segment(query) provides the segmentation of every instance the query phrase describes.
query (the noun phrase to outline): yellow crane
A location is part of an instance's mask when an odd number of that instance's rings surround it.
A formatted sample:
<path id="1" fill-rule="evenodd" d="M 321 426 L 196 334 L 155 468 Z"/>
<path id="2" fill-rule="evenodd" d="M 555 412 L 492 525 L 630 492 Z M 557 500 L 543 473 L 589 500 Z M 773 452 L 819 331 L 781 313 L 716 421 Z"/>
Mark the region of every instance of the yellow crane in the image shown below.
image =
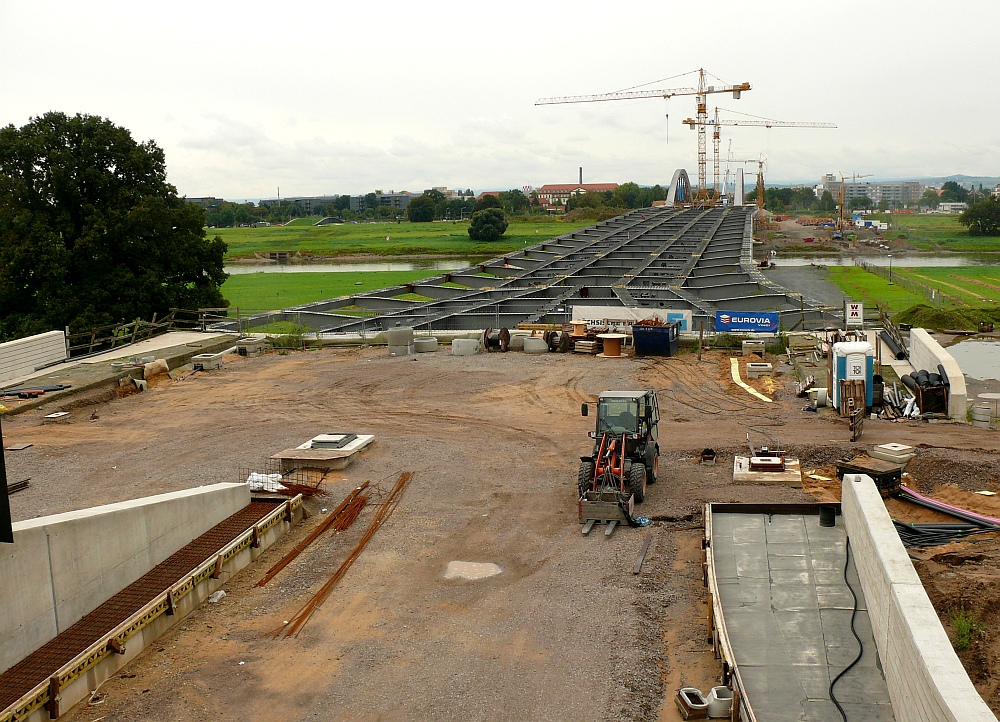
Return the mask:
<path id="1" fill-rule="evenodd" d="M 715 196 L 719 197 L 720 153 L 720 126 L 753 126 L 769 128 L 779 127 L 784 128 L 792 127 L 809 128 L 837 128 L 836 124 L 821 122 L 782 121 L 773 119 L 760 117 L 752 120 L 736 119 L 720 119 L 719 111 L 734 112 L 716 107 L 713 119 L 707 119 L 703 122 L 701 118 L 696 119 L 688 118 L 681 121 L 693 130 L 697 127 L 704 132 L 705 123 L 713 128 L 714 164 L 714 184 Z"/>
<path id="2" fill-rule="evenodd" d="M 839 196 L 839 210 L 836 229 L 834 236 L 835 239 L 843 238 L 843 233 L 845 214 L 845 188 L 847 175 L 842 172 L 840 173 L 841 181 L 841 186 Z M 871 177 L 873 174 L 864 174 L 852 173 L 851 175 L 853 184 L 860 178 Z"/>
<path id="3" fill-rule="evenodd" d="M 696 96 L 698 127 L 698 168 L 699 188 L 696 200 L 704 200 L 708 198 L 706 160 L 706 127 L 708 123 L 707 104 L 706 95 L 727 92 L 731 92 L 734 99 L 740 99 L 742 91 L 748 91 L 752 88 L 749 82 L 735 84 L 709 85 L 706 71 L 702 67 L 698 71 L 698 87 L 690 87 L 666 89 L 628 90 L 602 94 L 542 98 L 536 101 L 535 105 L 542 105 L 641 99 L 659 97 L 666 99 L 677 96 Z"/>

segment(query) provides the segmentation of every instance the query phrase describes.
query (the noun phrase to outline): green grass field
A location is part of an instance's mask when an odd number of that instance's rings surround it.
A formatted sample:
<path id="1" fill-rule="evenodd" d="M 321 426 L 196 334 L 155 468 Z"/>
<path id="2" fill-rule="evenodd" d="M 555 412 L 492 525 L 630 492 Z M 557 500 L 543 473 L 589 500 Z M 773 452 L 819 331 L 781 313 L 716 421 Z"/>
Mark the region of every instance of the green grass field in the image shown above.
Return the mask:
<path id="1" fill-rule="evenodd" d="M 417 281 L 437 274 L 431 270 L 410 271 L 338 272 L 304 273 L 263 273 L 234 275 L 229 277 L 222 287 L 223 296 L 230 302 L 231 308 L 258 310 L 273 310 Z"/>
<path id="2" fill-rule="evenodd" d="M 958 223 L 958 214 L 916 214 L 912 215 L 894 214 L 884 214 L 876 216 L 879 220 L 891 222 L 888 238 L 895 240 L 903 234 L 905 241 L 921 250 L 952 252 L 1000 252 L 1000 238 L 970 236 L 966 228 Z"/>
<path id="3" fill-rule="evenodd" d="M 895 283 L 891 285 L 884 279 L 861 268 L 850 266 L 832 266 L 828 268 L 830 279 L 840 287 L 846 298 L 863 303 L 874 308 L 876 301 L 893 314 L 925 301 L 923 296 L 910 292 Z"/>
<path id="4" fill-rule="evenodd" d="M 432 254 L 489 257 L 523 248 L 593 224 L 589 221 L 568 222 L 550 218 L 512 221 L 503 239 L 492 243 L 472 241 L 467 234 L 468 222 L 396 223 L 366 223 L 329 225 L 315 228 L 308 219 L 300 219 L 283 227 L 211 229 L 207 231 L 209 237 L 220 236 L 228 245 L 227 259 L 251 257 L 257 252 L 288 251 L 311 255 L 330 256 L 365 255 L 398 256 Z"/>

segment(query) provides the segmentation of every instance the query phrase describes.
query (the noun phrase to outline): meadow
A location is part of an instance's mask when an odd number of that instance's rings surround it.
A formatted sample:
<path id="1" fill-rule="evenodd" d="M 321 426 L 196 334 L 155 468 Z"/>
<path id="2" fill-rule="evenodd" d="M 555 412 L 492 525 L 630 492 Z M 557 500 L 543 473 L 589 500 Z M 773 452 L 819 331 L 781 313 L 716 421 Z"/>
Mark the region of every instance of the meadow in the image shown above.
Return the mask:
<path id="1" fill-rule="evenodd" d="M 829 270 L 830 280 L 836 283 L 847 297 L 873 305 L 877 301 L 893 314 L 915 305 L 931 303 L 918 287 L 935 289 L 940 295 L 939 303 L 942 308 L 977 307 L 988 307 L 1000 303 L 1000 268 L 993 266 L 925 267 L 892 268 L 893 284 L 886 278 L 853 266 L 831 266 Z"/>
<path id="2" fill-rule="evenodd" d="M 957 214 L 882 214 L 874 217 L 891 224 L 887 236 L 892 240 L 903 240 L 919 250 L 946 252 L 1000 252 L 1000 237 L 971 236 L 966 228 L 959 223 Z"/>
<path id="3" fill-rule="evenodd" d="M 312 273 L 267 273 L 231 275 L 222 286 L 222 294 L 230 303 L 230 309 L 273 310 L 413 282 L 438 274 L 434 271 L 419 270 L 413 271 L 326 272 Z"/>
<path id="4" fill-rule="evenodd" d="M 390 222 L 348 224 L 334 224 L 316 227 L 310 219 L 298 219 L 287 225 L 261 228 L 227 228 L 206 230 L 209 237 L 220 236 L 228 245 L 226 259 L 253 258 L 254 254 L 280 251 L 327 257 L 376 255 L 383 256 L 449 255 L 489 257 L 523 248 L 590 225 L 592 221 L 568 221 L 544 217 L 522 220 L 512 220 L 505 235 L 497 242 L 478 242 L 470 239 L 467 232 L 469 223 L 444 221 L 426 223 Z"/>

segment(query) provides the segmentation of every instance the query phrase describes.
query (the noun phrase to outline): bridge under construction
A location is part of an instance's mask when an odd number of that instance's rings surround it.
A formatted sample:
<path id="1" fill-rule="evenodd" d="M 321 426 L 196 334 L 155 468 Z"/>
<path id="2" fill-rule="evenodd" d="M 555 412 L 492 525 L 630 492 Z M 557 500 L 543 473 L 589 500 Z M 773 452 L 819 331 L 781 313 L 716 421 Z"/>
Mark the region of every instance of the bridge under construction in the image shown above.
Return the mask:
<path id="1" fill-rule="evenodd" d="M 836 310 L 772 284 L 755 268 L 752 231 L 754 206 L 727 207 L 649 208 L 635 211 L 459 271 L 446 273 L 420 281 L 332 300 L 322 301 L 213 325 L 213 330 L 248 330 L 278 321 L 290 321 L 322 333 L 365 333 L 403 325 L 425 330 L 468 330 L 517 326 L 522 323 L 563 323 L 572 319 L 574 305 L 618 306 L 646 310 L 689 312 L 693 327 L 713 331 L 716 311 L 755 312 L 778 311 L 783 330 L 823 328 L 837 322 Z"/>

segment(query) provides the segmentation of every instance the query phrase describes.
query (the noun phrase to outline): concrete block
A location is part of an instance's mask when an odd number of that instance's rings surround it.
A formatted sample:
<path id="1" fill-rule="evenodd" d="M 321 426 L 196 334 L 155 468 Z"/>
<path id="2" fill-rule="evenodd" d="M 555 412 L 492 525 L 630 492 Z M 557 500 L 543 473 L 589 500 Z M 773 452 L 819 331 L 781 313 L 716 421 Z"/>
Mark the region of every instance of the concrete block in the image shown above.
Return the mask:
<path id="1" fill-rule="evenodd" d="M 452 342 L 452 355 L 461 356 L 467 356 L 479 353 L 480 347 L 480 343 L 478 339 L 454 339 Z"/>
<path id="2" fill-rule="evenodd" d="M 773 372 L 772 364 L 764 362 L 751 362 L 746 365 L 747 374 L 749 378 L 759 378 L 763 376 L 770 376 Z"/>
<path id="3" fill-rule="evenodd" d="M 762 341 L 744 340 L 742 343 L 742 355 L 745 356 L 751 354 L 757 354 L 761 356 L 765 353 L 765 343 Z"/>
<path id="4" fill-rule="evenodd" d="M 416 353 L 423 353 L 436 352 L 438 349 L 438 339 L 435 337 L 422 337 L 414 340 L 413 348 Z"/>
<path id="5" fill-rule="evenodd" d="M 389 356 L 406 356 L 414 354 L 414 347 L 412 343 L 402 345 L 396 345 L 390 344 L 388 347 Z"/>
<path id="6" fill-rule="evenodd" d="M 19 581 L 0 585 L 0 669 L 7 668 L 26 656 L 198 536 L 249 503 L 249 488 L 244 484 L 218 484 L 14 523 L 15 545 L 0 545 L 0 579 Z"/>
<path id="7" fill-rule="evenodd" d="M 221 369 L 222 365 L 222 359 L 221 355 L 213 354 L 197 354 L 192 357 L 191 362 L 195 370 L 208 371 Z"/>

